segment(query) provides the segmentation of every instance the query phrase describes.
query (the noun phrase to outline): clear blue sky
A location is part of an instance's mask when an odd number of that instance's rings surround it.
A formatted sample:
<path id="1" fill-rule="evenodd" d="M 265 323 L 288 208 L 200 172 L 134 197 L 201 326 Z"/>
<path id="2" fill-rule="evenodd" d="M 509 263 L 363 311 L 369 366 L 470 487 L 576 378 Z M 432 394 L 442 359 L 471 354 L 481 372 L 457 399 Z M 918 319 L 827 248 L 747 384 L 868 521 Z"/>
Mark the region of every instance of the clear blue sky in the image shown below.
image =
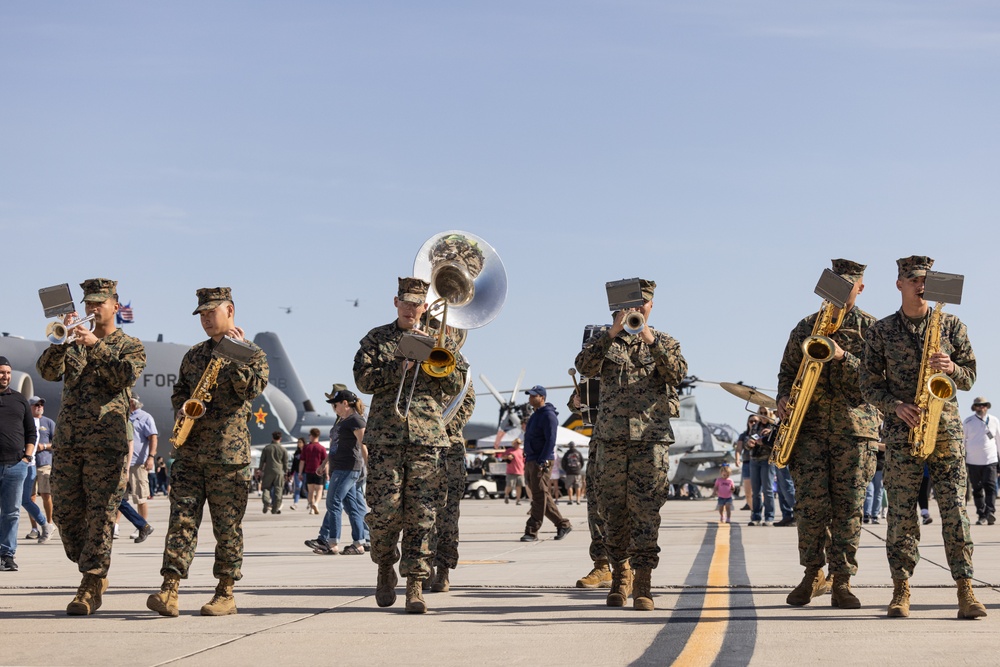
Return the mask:
<path id="1" fill-rule="evenodd" d="M 964 304 L 949 309 L 968 323 L 981 375 L 972 392 L 1000 399 L 997 301 L 1000 7 L 990 2 L 573 2 L 8 2 L 0 5 L 0 218 L 8 269 L 0 329 L 40 339 L 44 328 L 36 289 L 101 275 L 120 279 L 120 294 L 135 308 L 134 336 L 195 344 L 203 335 L 192 311 L 197 287 L 232 285 L 244 329 L 278 331 L 316 403 L 335 381 L 351 381 L 352 356 L 366 330 L 392 319 L 396 277 L 409 274 L 417 248 L 436 231 L 466 228 L 491 242 L 508 266 L 510 289 L 505 310 L 491 326 L 472 332 L 465 350 L 474 367 L 507 389 L 524 367 L 528 384 L 565 384 L 585 324 L 608 321 L 604 281 L 638 275 L 658 281 L 652 324 L 679 338 L 692 373 L 711 380 L 741 380 L 772 388 L 789 329 L 820 304 L 811 289 L 831 258 L 844 256 L 870 265 L 860 306 L 881 318 L 898 308 L 894 260 L 908 254 L 930 254 L 940 270 L 967 275 Z M 741 404 L 711 385 L 697 390 L 705 419 L 742 425 Z M 479 382 L 477 421 L 495 421 L 495 404 Z M 562 413 L 568 393 L 552 396 Z"/>

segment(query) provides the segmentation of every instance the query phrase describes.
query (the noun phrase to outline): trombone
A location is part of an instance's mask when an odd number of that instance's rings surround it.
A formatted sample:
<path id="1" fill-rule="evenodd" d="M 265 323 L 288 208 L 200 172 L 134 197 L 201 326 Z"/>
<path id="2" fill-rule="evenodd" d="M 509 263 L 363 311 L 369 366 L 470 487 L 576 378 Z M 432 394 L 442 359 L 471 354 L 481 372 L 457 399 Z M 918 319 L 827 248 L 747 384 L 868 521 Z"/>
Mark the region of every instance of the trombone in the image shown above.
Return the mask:
<path id="1" fill-rule="evenodd" d="M 447 324 L 448 302 L 443 296 L 433 302 L 424 313 L 425 331 L 431 331 L 433 319 L 437 319 L 432 313 L 440 311 L 439 324 L 436 337 L 417 331 L 411 333 L 404 344 L 403 340 L 397 350 L 403 360 L 409 362 L 419 362 L 419 365 L 414 364 L 414 372 L 405 406 L 400 410 L 400 402 L 405 385 L 409 364 L 404 364 L 395 403 L 396 414 L 402 419 L 407 419 L 419 375 L 420 370 L 434 378 L 448 377 L 456 368 L 456 356 L 445 347 L 445 339 L 448 328 Z"/>

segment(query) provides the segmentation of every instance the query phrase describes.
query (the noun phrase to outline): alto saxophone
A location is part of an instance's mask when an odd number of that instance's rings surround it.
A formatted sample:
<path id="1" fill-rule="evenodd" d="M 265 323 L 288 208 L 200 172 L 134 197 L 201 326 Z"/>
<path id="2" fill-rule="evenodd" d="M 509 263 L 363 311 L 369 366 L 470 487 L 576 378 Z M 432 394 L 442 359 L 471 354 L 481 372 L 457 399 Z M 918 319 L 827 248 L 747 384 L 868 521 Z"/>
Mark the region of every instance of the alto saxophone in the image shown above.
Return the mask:
<path id="1" fill-rule="evenodd" d="M 840 308 L 838 314 L 834 317 L 834 310 L 838 308 L 832 303 L 825 301 L 818 314 L 811 335 L 802 342 L 803 356 L 786 405 L 786 418 L 781 421 L 769 462 L 779 468 L 787 467 L 792 451 L 824 364 L 834 358 L 836 346 L 829 336 L 836 332 L 840 327 L 846 314 L 846 308 Z"/>
<path id="2" fill-rule="evenodd" d="M 219 356 L 214 356 L 210 361 L 194 390 L 191 397 L 183 404 L 181 410 L 182 414 L 176 421 L 170 441 L 178 448 L 184 444 L 196 420 L 202 417 L 207 410 L 206 404 L 210 402 L 212 398 L 211 390 L 216 386 L 220 370 L 227 364 L 229 360 Z"/>
<path id="3" fill-rule="evenodd" d="M 929 365 L 930 357 L 939 352 L 941 348 L 941 321 L 944 302 L 938 301 L 933 309 L 925 334 L 916 396 L 914 403 L 920 411 L 919 424 L 909 432 L 910 456 L 926 459 L 935 449 L 940 419 L 945 402 L 955 396 L 957 387 L 952 379 L 942 372 L 932 373 Z"/>

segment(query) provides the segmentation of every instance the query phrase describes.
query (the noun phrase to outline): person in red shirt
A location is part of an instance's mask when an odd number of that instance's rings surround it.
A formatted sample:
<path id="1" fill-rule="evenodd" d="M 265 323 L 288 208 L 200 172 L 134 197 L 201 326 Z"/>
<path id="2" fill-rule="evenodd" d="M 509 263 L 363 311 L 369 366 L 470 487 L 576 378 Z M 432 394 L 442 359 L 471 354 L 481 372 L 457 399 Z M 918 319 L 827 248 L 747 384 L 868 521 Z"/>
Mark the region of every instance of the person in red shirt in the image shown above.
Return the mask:
<path id="1" fill-rule="evenodd" d="M 299 470 L 300 476 L 304 474 L 308 491 L 307 501 L 309 514 L 319 514 L 318 504 L 325 482 L 325 475 L 318 473 L 327 456 L 327 451 L 319 441 L 320 431 L 317 427 L 310 430 L 310 440 L 302 451 Z"/>
<path id="2" fill-rule="evenodd" d="M 516 438 L 512 443 L 512 447 L 508 448 L 502 457 L 502 460 L 507 462 L 506 471 L 506 486 L 504 494 L 505 499 L 505 503 L 509 503 L 511 491 L 516 488 L 516 504 L 520 506 L 522 490 L 524 487 L 524 456 L 521 447 L 522 442 L 520 438 Z"/>

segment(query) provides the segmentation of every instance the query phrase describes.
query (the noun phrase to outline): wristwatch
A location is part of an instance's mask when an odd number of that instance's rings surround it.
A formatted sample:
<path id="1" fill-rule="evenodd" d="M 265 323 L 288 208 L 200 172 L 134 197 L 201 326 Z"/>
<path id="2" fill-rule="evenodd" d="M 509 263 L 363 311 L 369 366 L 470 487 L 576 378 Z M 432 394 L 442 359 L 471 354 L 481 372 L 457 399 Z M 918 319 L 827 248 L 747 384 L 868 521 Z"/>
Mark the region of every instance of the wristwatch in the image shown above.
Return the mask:
<path id="1" fill-rule="evenodd" d="M 34 456 L 30 454 L 26 454 L 22 456 L 22 460 L 27 459 L 28 464 L 29 463 L 33 462 L 34 458 Z"/>

